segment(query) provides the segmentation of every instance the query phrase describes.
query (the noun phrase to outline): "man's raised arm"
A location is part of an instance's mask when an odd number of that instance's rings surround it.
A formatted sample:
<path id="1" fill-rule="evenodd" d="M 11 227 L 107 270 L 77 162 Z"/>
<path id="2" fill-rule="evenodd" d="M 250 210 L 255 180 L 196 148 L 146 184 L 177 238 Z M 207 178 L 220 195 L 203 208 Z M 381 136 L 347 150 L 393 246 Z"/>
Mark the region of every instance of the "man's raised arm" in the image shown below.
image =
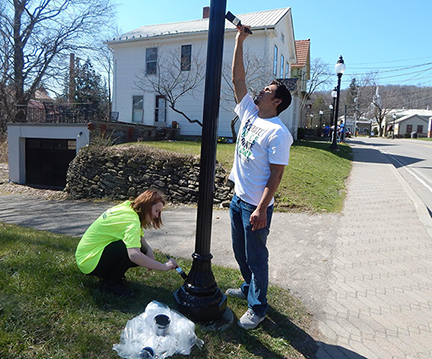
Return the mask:
<path id="1" fill-rule="evenodd" d="M 234 86 L 234 90 L 237 103 L 239 103 L 247 93 L 247 89 L 245 79 L 245 72 L 243 58 L 243 43 L 248 35 L 245 31 L 245 27 L 243 26 L 239 30 L 236 37 L 235 44 L 233 60 L 232 69 L 232 81 Z"/>

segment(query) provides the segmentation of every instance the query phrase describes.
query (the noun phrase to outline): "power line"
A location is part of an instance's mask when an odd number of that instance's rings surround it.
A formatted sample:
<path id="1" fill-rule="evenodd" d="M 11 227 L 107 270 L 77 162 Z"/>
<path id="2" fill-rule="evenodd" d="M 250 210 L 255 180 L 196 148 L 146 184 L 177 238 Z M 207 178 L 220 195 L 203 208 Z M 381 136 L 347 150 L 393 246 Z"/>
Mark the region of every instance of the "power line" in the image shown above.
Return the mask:
<path id="1" fill-rule="evenodd" d="M 375 71 L 384 72 L 388 72 L 401 71 L 413 68 L 425 66 L 430 65 L 432 64 L 432 62 L 426 62 L 428 63 L 424 63 L 415 65 L 410 65 L 402 67 L 385 67 L 375 68 L 374 72 Z M 350 65 L 350 69 L 369 69 L 367 68 L 359 68 L 351 67 Z M 388 70 L 380 71 L 382 70 L 380 69 L 390 69 Z"/>
<path id="2" fill-rule="evenodd" d="M 429 57 L 413 58 L 414 59 L 397 60 L 381 61 L 377 62 L 361 63 L 353 63 L 352 66 L 361 65 L 372 65 L 386 63 L 404 62 L 411 61 L 419 60 L 432 59 L 432 57 L 428 56 Z"/>

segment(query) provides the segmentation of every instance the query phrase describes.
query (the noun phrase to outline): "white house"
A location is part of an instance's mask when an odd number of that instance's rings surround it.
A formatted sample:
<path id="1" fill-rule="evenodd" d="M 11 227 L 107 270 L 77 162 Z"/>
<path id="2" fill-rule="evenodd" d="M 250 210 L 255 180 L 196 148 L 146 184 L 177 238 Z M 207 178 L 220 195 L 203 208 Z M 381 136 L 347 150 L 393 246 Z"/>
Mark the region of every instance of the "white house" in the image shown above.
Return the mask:
<path id="1" fill-rule="evenodd" d="M 413 131 L 419 137 L 428 137 L 429 119 L 432 115 L 432 110 L 414 109 L 395 109 L 390 111 L 386 116 L 385 121 L 385 129 L 387 133 L 393 131 L 393 125 L 394 127 L 394 134 L 400 136 L 405 136 L 409 137 Z"/>
<path id="2" fill-rule="evenodd" d="M 132 122 L 161 127 L 167 127 L 179 124 L 181 136 L 201 136 L 202 127 L 196 123 L 192 123 L 179 113 L 170 108 L 170 100 L 175 100 L 175 108 L 187 115 L 190 119 L 202 122 L 205 68 L 204 64 L 207 54 L 207 35 L 209 23 L 209 7 L 203 9 L 203 18 L 198 20 L 165 24 L 144 26 L 106 42 L 114 54 L 113 111 L 119 114 L 118 120 L 124 122 Z M 249 89 L 256 94 L 274 78 L 285 79 L 293 95 L 292 105 L 280 117 L 295 137 L 300 115 L 300 96 L 309 74 L 309 41 L 295 44 L 291 8 L 287 8 L 237 15 L 244 25 L 250 25 L 253 33 L 245 42 L 245 64 Z M 225 27 L 221 98 L 219 117 L 218 136 L 231 137 L 231 122 L 235 115 L 233 111 L 235 105 L 230 78 L 230 73 L 236 28 L 226 20 Z M 297 55 L 298 50 L 302 48 L 302 60 L 298 62 Z M 189 84 L 192 90 L 186 90 L 184 95 L 178 96 Z"/>

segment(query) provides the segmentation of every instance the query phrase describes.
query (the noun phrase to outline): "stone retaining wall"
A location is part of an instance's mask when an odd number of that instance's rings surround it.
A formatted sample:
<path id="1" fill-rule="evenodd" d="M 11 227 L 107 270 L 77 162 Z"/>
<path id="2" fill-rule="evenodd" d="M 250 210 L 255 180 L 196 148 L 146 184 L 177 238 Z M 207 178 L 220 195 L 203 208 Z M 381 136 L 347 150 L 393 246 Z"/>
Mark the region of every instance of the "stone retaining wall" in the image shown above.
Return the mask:
<path id="1" fill-rule="evenodd" d="M 74 199 L 93 198 L 106 198 L 114 200 L 122 200 L 134 197 L 147 189 L 152 188 L 161 190 L 169 202 L 190 204 L 198 202 L 199 180 L 200 165 L 198 156 L 188 156 L 162 150 L 157 150 L 141 145 L 126 145 L 110 147 L 94 146 L 82 148 L 70 164 L 68 169 L 66 190 L 71 194 Z M 216 204 L 227 203 L 232 198 L 232 188 L 226 185 L 227 171 L 217 163 L 216 168 L 214 202 Z"/>

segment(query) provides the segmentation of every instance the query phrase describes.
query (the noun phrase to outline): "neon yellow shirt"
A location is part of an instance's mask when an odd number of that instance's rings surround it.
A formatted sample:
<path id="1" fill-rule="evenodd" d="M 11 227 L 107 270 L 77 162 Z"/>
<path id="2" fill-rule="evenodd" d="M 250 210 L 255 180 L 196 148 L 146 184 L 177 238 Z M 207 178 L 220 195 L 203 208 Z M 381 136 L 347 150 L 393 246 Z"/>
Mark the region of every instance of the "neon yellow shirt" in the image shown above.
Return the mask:
<path id="1" fill-rule="evenodd" d="M 80 270 L 85 274 L 91 273 L 96 267 L 99 262 L 103 251 L 106 246 L 113 242 L 121 240 L 125 243 L 126 248 L 140 248 L 141 244 L 140 240 L 143 235 L 143 230 L 138 215 L 131 207 L 131 201 L 126 201 L 105 211 L 101 216 L 94 221 L 84 234 L 79 243 L 75 255 L 77 264 Z"/>

